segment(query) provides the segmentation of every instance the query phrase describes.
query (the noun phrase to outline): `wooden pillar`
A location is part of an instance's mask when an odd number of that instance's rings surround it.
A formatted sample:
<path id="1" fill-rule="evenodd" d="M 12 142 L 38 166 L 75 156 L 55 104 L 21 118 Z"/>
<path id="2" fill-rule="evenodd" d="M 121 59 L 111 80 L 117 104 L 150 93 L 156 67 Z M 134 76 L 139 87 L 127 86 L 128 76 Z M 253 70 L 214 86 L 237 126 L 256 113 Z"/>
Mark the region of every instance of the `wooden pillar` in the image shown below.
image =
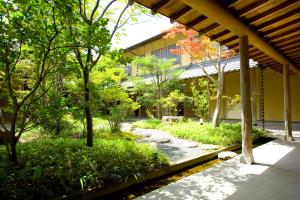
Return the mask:
<path id="1" fill-rule="evenodd" d="M 256 99 L 257 95 L 256 88 L 257 87 L 256 80 L 256 69 L 255 67 L 252 71 L 252 79 L 251 83 L 252 89 L 252 108 L 253 126 L 257 126 L 257 97 Z"/>
<path id="2" fill-rule="evenodd" d="M 250 79 L 249 60 L 248 41 L 248 37 L 246 36 L 240 36 L 239 40 L 240 44 L 240 88 L 241 100 L 242 134 L 242 149 L 241 162 L 243 163 L 250 164 L 254 163 L 254 160 L 252 150 L 252 144 L 253 140 L 252 135 L 252 119 L 251 102 Z"/>
<path id="3" fill-rule="evenodd" d="M 283 66 L 283 76 L 284 94 L 284 113 L 285 131 L 285 140 L 293 141 L 292 131 L 291 120 L 291 108 L 290 89 L 290 80 L 289 71 L 289 67 L 290 66 L 287 65 Z"/>

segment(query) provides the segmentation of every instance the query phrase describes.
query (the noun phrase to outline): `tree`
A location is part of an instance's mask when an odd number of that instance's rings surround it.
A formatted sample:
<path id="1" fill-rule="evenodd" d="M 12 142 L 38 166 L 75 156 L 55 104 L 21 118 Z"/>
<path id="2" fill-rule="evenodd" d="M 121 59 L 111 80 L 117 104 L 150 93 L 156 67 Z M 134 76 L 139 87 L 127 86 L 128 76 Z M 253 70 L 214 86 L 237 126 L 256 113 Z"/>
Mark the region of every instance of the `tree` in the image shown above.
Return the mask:
<path id="1" fill-rule="evenodd" d="M 27 129 L 31 121 L 31 117 L 30 112 L 35 103 L 39 100 L 43 93 L 38 93 L 38 90 L 44 80 L 53 70 L 58 63 L 63 60 L 69 49 L 57 48 L 59 45 L 64 44 L 62 33 L 68 21 L 64 20 L 70 9 L 70 3 L 54 1 L 41 1 L 37 0 L 27 1 L 6 1 L 0 1 L 0 71 L 4 72 L 3 79 L 3 83 L 1 88 L 4 98 L 8 98 L 9 104 L 4 110 L 12 115 L 9 122 L 10 126 L 8 129 L 3 123 L 0 123 L 4 132 L 3 134 L 9 135 L 9 144 L 10 148 L 8 153 L 11 161 L 16 161 L 16 145 L 23 132 Z"/>
<path id="2" fill-rule="evenodd" d="M 223 96 L 224 80 L 224 71 L 228 61 L 234 54 L 234 50 L 230 50 L 226 47 L 221 45 L 216 41 L 212 41 L 207 37 L 203 35 L 200 36 L 198 32 L 190 29 L 188 30 L 182 25 L 177 25 L 169 30 L 169 31 L 164 38 L 174 38 L 177 34 L 181 34 L 185 37 L 177 42 L 178 48 L 171 50 L 171 53 L 178 54 L 185 54 L 190 56 L 192 62 L 196 63 L 199 67 L 204 73 L 211 83 L 215 85 L 216 89 L 215 99 L 216 103 L 215 109 L 212 120 L 212 124 L 215 128 L 218 124 L 218 121 L 220 112 L 222 96 Z M 211 63 L 215 68 L 216 72 L 216 76 L 209 74 L 206 70 L 204 65 L 204 61 Z"/>
<path id="3" fill-rule="evenodd" d="M 149 76 L 148 80 L 140 80 L 146 77 L 141 77 L 139 81 L 132 82 L 140 85 L 134 85 L 132 91 L 136 94 L 142 94 L 138 91 L 144 90 L 142 96 L 137 98 L 141 101 L 141 103 L 145 102 L 150 103 L 156 107 L 157 111 L 157 116 L 160 120 L 162 118 L 163 110 L 162 103 L 162 99 L 168 95 L 172 89 L 176 89 L 179 84 L 177 84 L 179 79 L 178 78 L 181 71 L 170 70 L 174 63 L 174 59 L 159 59 L 154 56 L 149 56 L 145 57 L 140 57 L 136 58 L 133 62 L 134 64 L 138 65 L 141 72 L 148 76 Z"/>
<path id="4" fill-rule="evenodd" d="M 120 131 L 121 127 L 121 123 L 125 121 L 129 113 L 135 110 L 139 107 L 138 103 L 134 102 L 129 96 L 128 92 L 122 86 L 122 81 L 125 77 L 125 72 L 122 66 L 128 62 L 128 58 L 126 58 L 122 50 L 115 50 L 104 56 L 102 58 L 91 74 L 91 93 L 93 97 L 93 107 L 98 110 L 103 112 L 108 118 L 109 124 L 112 132 L 116 132 Z"/>
<path id="5" fill-rule="evenodd" d="M 118 15 L 114 6 L 118 1 L 112 0 L 100 3 L 100 0 L 93 1 L 83 0 L 78 0 L 79 10 L 79 17 L 71 18 L 73 24 L 69 27 L 70 31 L 70 41 L 72 43 L 74 54 L 83 77 L 84 111 L 86 120 L 87 132 L 87 146 L 92 147 L 93 143 L 93 128 L 91 106 L 90 87 L 89 89 L 90 81 L 90 73 L 97 64 L 101 57 L 107 53 L 110 48 L 111 41 L 118 29 L 122 28 L 130 19 L 134 19 L 137 14 L 135 12 L 136 6 L 131 9 L 129 9 L 133 1 L 127 0 L 125 4 Z M 114 27 L 109 31 L 109 26 Z M 125 17 L 125 15 L 128 8 L 129 11 Z"/>

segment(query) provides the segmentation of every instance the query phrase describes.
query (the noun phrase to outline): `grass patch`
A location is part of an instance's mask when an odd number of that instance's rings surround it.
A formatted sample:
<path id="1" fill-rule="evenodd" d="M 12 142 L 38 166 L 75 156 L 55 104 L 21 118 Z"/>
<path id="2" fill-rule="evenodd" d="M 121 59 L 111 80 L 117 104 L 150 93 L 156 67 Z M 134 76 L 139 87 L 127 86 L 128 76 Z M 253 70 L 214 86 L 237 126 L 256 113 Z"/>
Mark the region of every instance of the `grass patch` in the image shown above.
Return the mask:
<path id="1" fill-rule="evenodd" d="M 93 148 L 89 148 L 85 146 L 85 140 L 65 138 L 49 139 L 36 140 L 17 145 L 17 153 L 19 160 L 18 166 L 7 161 L 5 147 L 0 147 L 0 190 L 1 198 L 6 199 L 21 199 L 25 197 L 28 199 L 50 199 L 105 185 L 112 183 L 123 182 L 132 177 L 139 177 L 149 173 L 168 164 L 167 158 L 161 153 L 148 145 L 135 143 L 131 141 L 106 139 L 95 139 Z"/>
<path id="2" fill-rule="evenodd" d="M 141 138 L 141 136 L 138 136 L 132 133 L 128 132 L 122 132 L 112 133 L 109 131 L 98 130 L 100 129 L 96 130 L 94 130 L 94 137 L 97 138 L 112 140 L 123 139 L 121 140 L 133 141 L 139 138 Z"/>
<path id="3" fill-rule="evenodd" d="M 202 125 L 199 124 L 199 122 L 191 121 L 178 123 L 166 124 L 161 124 L 159 120 L 154 123 L 152 121 L 148 122 L 149 120 L 139 121 L 134 123 L 134 127 L 146 128 L 149 127 L 148 124 L 151 124 L 151 128 L 154 128 L 166 131 L 170 133 L 179 138 L 187 139 L 206 144 L 214 144 L 222 146 L 228 146 L 236 144 L 241 143 L 242 139 L 241 130 L 241 125 L 238 123 L 221 123 L 218 127 L 214 128 L 209 123 Z M 253 132 L 254 139 L 258 138 L 265 135 L 265 131 L 255 128 L 254 127 Z"/>
<path id="4" fill-rule="evenodd" d="M 153 118 L 154 119 L 140 120 L 133 123 L 132 124 L 132 128 L 137 128 L 154 129 L 158 129 L 163 126 L 163 125 L 159 119 Z"/>

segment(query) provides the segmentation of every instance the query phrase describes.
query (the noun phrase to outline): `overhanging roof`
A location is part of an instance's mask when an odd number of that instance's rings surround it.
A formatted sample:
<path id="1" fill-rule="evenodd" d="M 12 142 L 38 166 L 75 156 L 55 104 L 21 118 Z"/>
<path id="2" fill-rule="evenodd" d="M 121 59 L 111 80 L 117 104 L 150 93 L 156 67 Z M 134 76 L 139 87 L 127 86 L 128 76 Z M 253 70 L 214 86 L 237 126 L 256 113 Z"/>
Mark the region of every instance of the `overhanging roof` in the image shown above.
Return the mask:
<path id="1" fill-rule="evenodd" d="M 204 1 L 204 0 L 193 1 L 181 0 L 136 0 L 136 2 L 149 8 L 155 13 L 160 13 L 168 17 L 173 21 L 177 21 L 200 32 L 221 43 L 239 52 L 239 37 L 237 31 L 234 32 L 224 24 L 221 25 L 214 20 L 200 13 L 198 8 L 197 10 L 182 2 L 191 2 L 195 4 L 199 4 L 204 2 L 208 3 L 210 1 L 215 3 L 228 12 L 244 25 L 244 27 L 255 33 L 260 38 L 262 42 L 267 44 L 275 54 L 270 54 L 250 39 L 249 56 L 256 61 L 281 73 L 282 73 L 282 60 L 286 60 L 292 65 L 295 71 L 300 71 L 300 0 L 221 0 L 217 1 L 211 0 Z"/>
<path id="2" fill-rule="evenodd" d="M 184 69 L 184 70 L 180 76 L 180 79 L 186 79 L 202 77 L 206 76 L 206 75 L 202 69 L 196 64 L 194 64 Z M 224 66 L 227 61 L 226 67 L 225 65 L 224 72 L 226 73 L 230 72 L 239 71 L 240 69 L 240 58 L 239 56 L 235 56 L 226 61 L 227 60 L 222 60 L 220 64 L 222 65 L 220 66 Z M 211 75 L 217 74 L 218 72 L 216 68 L 211 61 L 207 62 L 203 62 L 202 65 L 203 66 L 204 66 L 207 73 Z M 249 67 L 252 68 L 256 67 L 257 65 L 257 63 L 251 59 L 249 61 Z"/>
<path id="3" fill-rule="evenodd" d="M 174 73 L 174 70 L 178 71 L 181 73 L 179 77 L 182 80 L 196 78 L 205 77 L 206 75 L 203 70 L 202 70 L 198 64 L 189 64 L 191 65 L 186 65 L 178 68 L 172 69 Z M 234 72 L 235 71 L 239 71 L 240 69 L 240 59 L 239 55 L 238 55 L 231 58 L 226 61 L 227 60 L 221 60 L 221 66 L 223 66 L 227 62 L 227 63 L 224 69 L 224 73 Z M 217 69 L 215 68 L 214 61 L 216 65 L 216 60 L 211 60 L 213 61 L 207 61 L 201 62 L 201 66 L 203 66 L 208 74 L 210 75 L 214 75 L 218 73 Z M 147 83 L 151 83 L 155 77 L 153 77 L 150 75 L 144 75 L 143 77 L 145 82 Z M 133 83 L 132 82 L 127 80 L 121 84 L 125 87 L 133 87 Z M 257 62 L 256 62 L 251 59 L 249 61 L 249 68 L 253 68 L 257 67 Z"/>

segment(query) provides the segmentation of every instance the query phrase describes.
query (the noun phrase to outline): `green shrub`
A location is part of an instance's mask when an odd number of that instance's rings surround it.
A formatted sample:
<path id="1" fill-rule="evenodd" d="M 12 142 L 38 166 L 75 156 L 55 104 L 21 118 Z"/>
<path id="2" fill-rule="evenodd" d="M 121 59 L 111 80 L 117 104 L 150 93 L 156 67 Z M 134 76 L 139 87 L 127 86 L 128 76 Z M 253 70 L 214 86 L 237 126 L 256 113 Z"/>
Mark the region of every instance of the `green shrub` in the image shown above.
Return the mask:
<path id="1" fill-rule="evenodd" d="M 8 162 L 5 156 L 5 148 L 0 148 L 0 190 L 1 198 L 6 199 L 37 199 L 48 199 L 78 192 L 111 183 L 121 182 L 131 177 L 139 177 L 168 164 L 167 158 L 161 153 L 147 145 L 121 140 L 114 140 L 96 139 L 93 148 L 85 147 L 85 140 L 65 139 L 44 139 L 17 145 L 19 162 L 16 166 Z"/>
<path id="2" fill-rule="evenodd" d="M 207 123 L 201 126 L 198 122 L 184 122 L 182 123 L 178 123 L 170 125 L 165 125 L 159 129 L 167 131 L 176 136 L 181 138 L 193 140 L 201 143 L 210 144 L 214 144 L 222 146 L 227 146 L 236 144 L 241 143 L 242 138 L 241 131 L 241 124 L 237 123 L 220 123 L 219 127 L 214 128 L 211 124 Z M 254 128 L 253 133 L 254 139 L 262 136 L 266 133 L 259 129 Z"/>
<path id="3" fill-rule="evenodd" d="M 206 144 L 214 144 L 222 146 L 227 146 L 235 144 L 241 143 L 242 138 L 241 131 L 241 123 L 220 123 L 219 127 L 214 128 L 210 123 L 206 123 L 202 125 L 198 122 L 194 121 L 190 121 L 177 123 L 167 124 L 162 124 L 160 120 L 154 119 L 149 119 L 145 120 L 138 121 L 133 123 L 133 128 L 139 127 L 140 128 L 145 128 L 158 129 L 166 131 L 172 134 L 177 137 L 181 138 L 195 141 Z M 265 135 L 265 132 L 263 130 L 254 128 L 253 133 L 254 139 Z"/>

